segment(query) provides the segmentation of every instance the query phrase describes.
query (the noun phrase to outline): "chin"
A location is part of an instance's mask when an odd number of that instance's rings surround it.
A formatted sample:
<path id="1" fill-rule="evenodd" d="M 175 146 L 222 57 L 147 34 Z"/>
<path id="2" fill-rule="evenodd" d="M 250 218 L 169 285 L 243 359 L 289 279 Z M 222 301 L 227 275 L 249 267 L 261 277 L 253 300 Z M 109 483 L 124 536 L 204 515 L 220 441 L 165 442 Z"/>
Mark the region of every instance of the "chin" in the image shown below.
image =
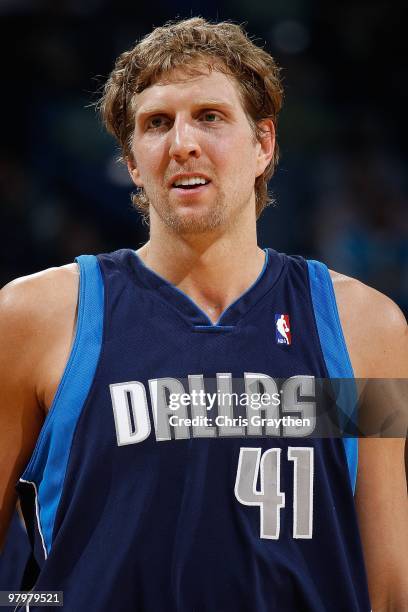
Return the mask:
<path id="1" fill-rule="evenodd" d="M 166 225 L 174 231 L 180 234 L 201 234 L 214 231 L 223 225 L 222 220 L 223 219 L 211 217 L 210 219 L 208 215 L 195 216 L 197 215 L 186 216 L 182 215 L 173 215 L 172 217 L 165 220 Z"/>
<path id="2" fill-rule="evenodd" d="M 161 219 L 164 224 L 175 232 L 182 234 L 200 234 L 215 231 L 226 223 L 225 209 L 219 206 L 214 206 L 210 209 L 207 207 L 200 211 L 197 206 L 192 205 L 189 207 L 183 206 L 183 209 L 170 209 L 158 211 Z"/>

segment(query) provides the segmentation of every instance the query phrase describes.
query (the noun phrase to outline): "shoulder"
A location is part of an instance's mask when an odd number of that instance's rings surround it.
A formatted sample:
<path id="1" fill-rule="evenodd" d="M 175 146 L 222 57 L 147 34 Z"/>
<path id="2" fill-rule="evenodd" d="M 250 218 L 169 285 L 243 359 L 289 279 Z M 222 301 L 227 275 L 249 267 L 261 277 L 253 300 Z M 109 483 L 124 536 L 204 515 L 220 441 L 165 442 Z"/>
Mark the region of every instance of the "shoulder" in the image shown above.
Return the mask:
<path id="1" fill-rule="evenodd" d="M 24 380 L 25 385 L 29 385 L 38 389 L 39 382 L 49 364 L 46 360 L 54 358 L 61 352 L 61 344 L 65 345 L 72 335 L 75 322 L 79 277 L 77 264 L 69 264 L 64 266 L 47 270 L 14 280 L 0 290 L 0 336 L 2 340 L 0 348 L 0 363 L 3 369 L 3 374 L 11 379 Z"/>
<path id="2" fill-rule="evenodd" d="M 330 270 L 330 275 L 332 280 L 341 322 L 353 367 L 356 377 L 383 377 L 395 378 L 408 376 L 408 329 L 406 319 L 398 306 L 387 296 L 355 279 Z"/>
<path id="3" fill-rule="evenodd" d="M 79 277 L 78 267 L 75 263 L 49 269 L 30 275 L 18 278 L 5 285 L 0 291 L 0 323 L 3 327 L 10 324 L 22 331 L 36 330 L 37 326 L 49 321 L 49 315 L 57 315 L 71 305 L 76 302 Z"/>

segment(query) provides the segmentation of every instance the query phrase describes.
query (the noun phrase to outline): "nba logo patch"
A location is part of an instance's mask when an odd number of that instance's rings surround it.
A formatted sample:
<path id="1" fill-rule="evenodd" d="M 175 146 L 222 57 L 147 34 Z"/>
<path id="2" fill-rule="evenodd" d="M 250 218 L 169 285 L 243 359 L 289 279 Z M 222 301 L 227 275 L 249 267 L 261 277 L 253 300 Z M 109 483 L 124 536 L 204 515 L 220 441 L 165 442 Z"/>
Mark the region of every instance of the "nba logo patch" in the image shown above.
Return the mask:
<path id="1" fill-rule="evenodd" d="M 291 345 L 291 336 L 289 316 L 288 314 L 275 314 L 276 340 L 277 344 L 282 344 Z"/>

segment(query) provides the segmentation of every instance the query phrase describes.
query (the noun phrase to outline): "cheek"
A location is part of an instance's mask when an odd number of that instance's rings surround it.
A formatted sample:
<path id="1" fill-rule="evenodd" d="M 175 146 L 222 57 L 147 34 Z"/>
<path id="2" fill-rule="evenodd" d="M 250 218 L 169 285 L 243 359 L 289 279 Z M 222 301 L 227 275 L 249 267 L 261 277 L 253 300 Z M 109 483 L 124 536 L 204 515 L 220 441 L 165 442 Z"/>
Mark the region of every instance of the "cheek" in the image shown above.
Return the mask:
<path id="1" fill-rule="evenodd" d="M 139 142 L 133 146 L 133 153 L 135 161 L 141 177 L 143 180 L 148 182 L 150 177 L 153 177 L 159 175 L 163 172 L 163 165 L 166 159 L 164 143 L 156 142 L 143 143 Z"/>
<path id="2" fill-rule="evenodd" d="M 230 169 L 231 172 L 237 172 L 239 169 L 239 174 L 234 178 L 238 179 L 241 174 L 251 174 L 255 172 L 256 160 L 256 150 L 253 139 L 252 133 L 239 133 L 238 131 L 227 137 L 220 138 L 216 143 L 214 150 L 215 159 L 217 160 L 219 165 Z"/>

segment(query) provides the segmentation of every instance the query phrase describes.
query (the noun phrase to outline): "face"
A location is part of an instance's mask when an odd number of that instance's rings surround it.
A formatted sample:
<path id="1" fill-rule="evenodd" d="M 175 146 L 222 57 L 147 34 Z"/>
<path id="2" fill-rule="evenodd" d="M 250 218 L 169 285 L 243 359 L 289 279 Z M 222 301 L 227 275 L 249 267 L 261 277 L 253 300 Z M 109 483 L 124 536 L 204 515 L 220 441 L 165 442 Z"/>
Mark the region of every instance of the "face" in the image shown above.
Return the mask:
<path id="1" fill-rule="evenodd" d="M 135 97 L 135 126 L 132 145 L 133 159 L 128 161 L 128 169 L 135 184 L 144 189 L 150 202 L 150 220 L 152 230 L 154 223 L 163 223 L 169 228 L 181 234 L 208 232 L 232 224 L 246 207 L 252 207 L 255 217 L 255 199 L 254 188 L 255 178 L 263 173 L 273 154 L 274 136 L 272 121 L 265 120 L 264 128 L 269 132 L 261 143 L 256 140 L 243 108 L 236 82 L 233 78 L 215 70 L 211 71 L 204 69 L 199 74 L 187 75 L 179 68 L 166 75 L 166 79 L 149 87 Z"/>

